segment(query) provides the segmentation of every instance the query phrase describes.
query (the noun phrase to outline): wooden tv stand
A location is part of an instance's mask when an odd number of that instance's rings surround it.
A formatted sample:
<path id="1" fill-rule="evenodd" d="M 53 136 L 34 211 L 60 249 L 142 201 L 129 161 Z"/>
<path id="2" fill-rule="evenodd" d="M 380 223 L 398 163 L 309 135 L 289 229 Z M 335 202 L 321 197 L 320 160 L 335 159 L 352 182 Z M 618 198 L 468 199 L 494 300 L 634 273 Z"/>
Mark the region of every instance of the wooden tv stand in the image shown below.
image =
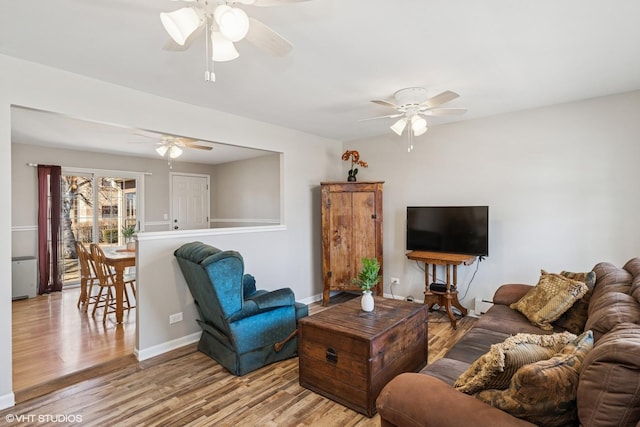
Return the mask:
<path id="1" fill-rule="evenodd" d="M 425 265 L 425 281 L 424 302 L 430 308 L 437 303 L 440 308 L 444 308 L 450 320 L 452 327 L 456 329 L 456 318 L 452 310 L 452 306 L 457 308 L 461 312 L 463 317 L 467 315 L 467 309 L 461 305 L 458 299 L 457 280 L 457 266 L 461 264 L 466 265 L 472 265 L 476 258 L 476 256 L 471 255 L 453 254 L 423 251 L 412 251 L 406 254 L 407 258 L 413 260 L 422 261 Z M 437 283 L 436 274 L 436 265 L 444 265 L 446 270 L 446 291 L 443 292 L 430 290 L 429 273 L 428 267 L 430 263 L 432 266 L 432 273 L 433 283 Z M 453 277 L 451 278 L 450 269 L 451 265 L 453 272 Z"/>

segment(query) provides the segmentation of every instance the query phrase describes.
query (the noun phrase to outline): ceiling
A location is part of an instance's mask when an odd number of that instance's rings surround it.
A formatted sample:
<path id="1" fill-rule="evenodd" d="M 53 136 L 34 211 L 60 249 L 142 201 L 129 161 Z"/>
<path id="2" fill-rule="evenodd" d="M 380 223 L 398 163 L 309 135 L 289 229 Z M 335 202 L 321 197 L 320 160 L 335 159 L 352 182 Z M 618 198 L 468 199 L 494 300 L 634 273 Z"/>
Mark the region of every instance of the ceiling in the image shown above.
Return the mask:
<path id="1" fill-rule="evenodd" d="M 389 99 L 397 89 L 414 86 L 425 87 L 431 96 L 448 89 L 461 95 L 446 106 L 469 108 L 462 117 L 432 118 L 427 121 L 435 125 L 640 89 L 640 3 L 636 0 L 542 0 L 523 2 L 508 0 L 313 0 L 276 7 L 243 7 L 249 15 L 260 20 L 292 42 L 295 49 L 286 57 L 274 57 L 243 40 L 236 45 L 241 57 L 226 63 L 215 63 L 216 82 L 205 82 L 204 37 L 197 38 L 189 50 L 179 53 L 162 49 L 169 37 L 160 23 L 159 12 L 176 10 L 185 3 L 166 0 L 7 0 L 0 2 L 0 53 L 28 60 L 154 94 L 338 140 L 351 140 L 388 133 L 393 120 L 358 121 L 365 118 L 388 114 L 392 111 L 369 101 L 373 99 Z"/>

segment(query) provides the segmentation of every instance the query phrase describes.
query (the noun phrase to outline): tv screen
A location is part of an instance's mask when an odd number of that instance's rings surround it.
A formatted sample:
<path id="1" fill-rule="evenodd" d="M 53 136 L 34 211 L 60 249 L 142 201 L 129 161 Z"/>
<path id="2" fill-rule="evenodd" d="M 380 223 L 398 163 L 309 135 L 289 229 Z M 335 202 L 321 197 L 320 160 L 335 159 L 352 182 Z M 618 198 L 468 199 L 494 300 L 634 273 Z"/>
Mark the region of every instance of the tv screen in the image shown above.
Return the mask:
<path id="1" fill-rule="evenodd" d="M 488 206 L 412 206 L 407 208 L 406 237 L 406 249 L 437 252 L 463 254 L 482 256 L 488 256 Z"/>

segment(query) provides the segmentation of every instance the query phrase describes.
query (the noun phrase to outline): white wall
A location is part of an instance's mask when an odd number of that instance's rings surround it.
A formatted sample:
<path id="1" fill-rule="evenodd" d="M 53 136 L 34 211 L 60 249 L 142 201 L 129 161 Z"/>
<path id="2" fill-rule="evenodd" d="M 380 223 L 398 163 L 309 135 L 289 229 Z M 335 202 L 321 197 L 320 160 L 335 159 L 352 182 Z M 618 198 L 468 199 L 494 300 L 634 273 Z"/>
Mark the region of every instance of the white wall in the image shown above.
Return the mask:
<path id="1" fill-rule="evenodd" d="M 225 163 L 217 165 L 211 178 L 211 186 L 216 195 L 212 208 L 212 222 L 221 221 L 220 226 L 225 227 L 225 220 L 235 219 L 250 222 L 278 224 L 280 220 L 280 190 L 281 184 L 280 167 L 281 157 L 279 153 L 274 153 L 246 160 Z"/>
<path id="2" fill-rule="evenodd" d="M 270 266 L 264 275 L 274 272 L 278 283 L 288 283 L 300 300 L 321 292 L 320 258 L 316 247 L 320 247 L 319 212 L 317 197 L 319 182 L 341 176 L 339 159 L 342 145 L 338 142 L 267 124 L 146 94 L 142 92 L 0 55 L 0 147 L 5 154 L 11 153 L 10 124 L 10 106 L 14 104 L 88 119 L 175 134 L 186 134 L 198 138 L 275 151 L 283 152 L 284 190 L 284 229 L 253 234 L 235 238 L 231 235 L 219 243 L 230 246 L 234 240 L 242 241 L 240 248 L 251 247 L 251 260 L 256 259 L 257 268 L 262 274 L 264 264 Z M 198 330 L 192 326 L 185 330 L 171 329 L 167 332 L 160 327 L 172 310 L 181 309 L 188 313 L 189 305 L 183 284 L 178 282 L 175 265 L 169 262 L 163 263 L 164 273 L 148 278 L 142 272 L 147 265 L 155 265 L 171 258 L 175 243 L 153 245 L 150 240 L 139 245 L 141 265 L 139 281 L 140 295 L 138 332 L 140 336 L 139 351 L 150 353 L 146 349 Z M 0 210 L 0 241 L 6 242 L 0 248 L 0 360 L 11 361 L 11 209 Z M 0 364 L 0 409 L 13 404 L 11 363 Z M 0 179 L 6 184 L 2 187 L 3 201 L 11 200 L 11 155 L 0 156 Z M 152 304 L 146 300 L 153 285 L 159 290 Z M 277 281 L 264 277 L 257 277 L 262 283 L 271 284 Z M 182 294 L 176 305 L 166 300 Z M 211 84 L 203 82 L 203 91 Z M 156 252 L 149 251 L 152 246 L 157 246 Z M 179 324 L 182 328 L 190 318 Z"/>
<path id="3" fill-rule="evenodd" d="M 400 277 L 400 284 L 393 289 L 396 295 L 411 295 L 422 301 L 425 275 L 416 263 L 405 258 L 405 210 L 407 205 L 490 205 L 490 239 L 489 256 L 481 263 L 463 305 L 472 309 L 474 297 L 490 298 L 497 287 L 506 282 L 537 283 L 540 269 L 588 271 L 599 261 L 609 261 L 619 265 L 640 254 L 640 230 L 637 217 L 640 210 L 640 166 L 640 91 L 429 128 L 424 136 L 416 139 L 414 152 L 408 153 L 406 135 L 401 138 L 392 133 L 381 137 L 344 143 L 342 149 L 357 149 L 370 166 L 359 171 L 358 180 L 384 180 L 384 292 L 389 293 L 390 277 Z M 458 268 L 461 295 L 465 293 L 476 265 Z"/>

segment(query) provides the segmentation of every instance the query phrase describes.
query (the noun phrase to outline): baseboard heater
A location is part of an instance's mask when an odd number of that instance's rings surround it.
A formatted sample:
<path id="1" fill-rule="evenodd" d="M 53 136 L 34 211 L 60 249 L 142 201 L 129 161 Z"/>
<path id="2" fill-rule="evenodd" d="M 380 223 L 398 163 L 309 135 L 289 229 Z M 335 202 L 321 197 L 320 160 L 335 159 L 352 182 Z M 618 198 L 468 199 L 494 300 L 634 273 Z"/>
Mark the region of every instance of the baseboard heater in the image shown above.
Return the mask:
<path id="1" fill-rule="evenodd" d="M 17 300 L 31 298 L 35 297 L 37 294 L 37 268 L 36 257 L 31 256 L 12 257 L 12 300 Z"/>
<path id="2" fill-rule="evenodd" d="M 478 298 L 476 298 L 475 301 L 474 311 L 475 311 L 477 315 L 481 315 L 485 313 L 492 307 L 493 303 L 492 301 L 484 299 Z"/>

